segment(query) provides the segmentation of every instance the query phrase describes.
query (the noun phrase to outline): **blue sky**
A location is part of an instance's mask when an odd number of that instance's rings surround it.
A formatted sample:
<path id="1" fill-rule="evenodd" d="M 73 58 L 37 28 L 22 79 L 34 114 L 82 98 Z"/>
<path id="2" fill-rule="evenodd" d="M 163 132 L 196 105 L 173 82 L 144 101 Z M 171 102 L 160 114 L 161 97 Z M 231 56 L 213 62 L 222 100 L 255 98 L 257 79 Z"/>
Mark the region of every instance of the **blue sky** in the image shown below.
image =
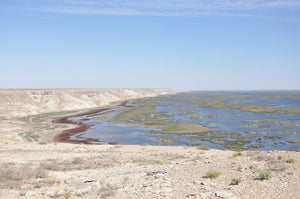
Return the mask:
<path id="1" fill-rule="evenodd" d="M 179 88 L 189 90 L 235 90 L 300 89 L 300 0 L 181 0 L 34 0 L 0 0 L 0 88 Z"/>

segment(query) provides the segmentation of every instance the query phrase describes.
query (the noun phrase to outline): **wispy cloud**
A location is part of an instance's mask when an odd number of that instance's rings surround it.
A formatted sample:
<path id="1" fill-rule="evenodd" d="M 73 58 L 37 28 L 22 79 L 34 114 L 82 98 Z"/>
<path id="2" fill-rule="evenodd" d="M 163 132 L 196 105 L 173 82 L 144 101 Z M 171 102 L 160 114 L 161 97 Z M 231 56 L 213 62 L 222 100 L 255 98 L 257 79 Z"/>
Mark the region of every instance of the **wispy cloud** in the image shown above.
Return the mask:
<path id="1" fill-rule="evenodd" d="M 281 13 L 284 11 L 286 13 L 290 10 L 300 10 L 300 0 L 28 0 L 26 5 L 23 0 L 11 0 L 17 5 L 22 5 L 28 9 L 33 9 L 38 11 L 64 13 L 99 15 L 142 15 L 165 16 L 190 16 L 217 15 L 224 16 L 247 17 L 268 17 L 272 18 L 281 17 Z M 287 16 L 285 13 L 285 17 L 295 17 L 293 16 Z M 5 2 L 10 2 L 7 0 L 2 0 Z M 21 2 L 19 4 L 15 2 Z M 264 15 L 263 13 L 269 13 Z"/>
<path id="2" fill-rule="evenodd" d="M 294 9 L 296 8 L 300 8 L 300 0 L 110 0 L 106 1 L 100 0 L 65 0 L 64 3 L 72 5 L 87 5 L 119 7 L 128 7 L 140 9 L 186 9 L 200 10 L 223 9 L 265 9 L 289 7 Z"/>

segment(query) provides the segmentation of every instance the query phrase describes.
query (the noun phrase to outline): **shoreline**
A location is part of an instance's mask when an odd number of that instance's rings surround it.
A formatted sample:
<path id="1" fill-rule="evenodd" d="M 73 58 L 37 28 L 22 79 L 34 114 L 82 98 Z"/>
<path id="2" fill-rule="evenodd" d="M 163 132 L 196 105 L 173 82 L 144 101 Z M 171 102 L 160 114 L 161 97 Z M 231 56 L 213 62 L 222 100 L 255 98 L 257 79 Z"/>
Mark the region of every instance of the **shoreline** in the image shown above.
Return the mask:
<path id="1" fill-rule="evenodd" d="M 103 108 L 96 109 L 85 112 L 56 118 L 56 119 L 52 120 L 52 123 L 61 124 L 75 125 L 75 127 L 72 127 L 64 130 L 53 137 L 53 141 L 56 142 L 66 143 L 81 144 L 95 144 L 91 142 L 97 142 L 97 144 L 101 144 L 101 140 L 98 139 L 88 138 L 84 140 L 71 140 L 70 137 L 79 133 L 85 132 L 86 131 L 92 127 L 93 125 L 84 124 L 84 123 L 76 121 L 71 120 L 68 118 L 96 115 L 101 115 L 107 113 L 107 111 L 112 111 L 117 108 L 128 108 L 132 107 L 131 105 L 127 105 L 129 101 L 124 101 L 115 107 Z M 107 144 L 113 145 L 118 144 L 115 142 L 110 142 Z"/>

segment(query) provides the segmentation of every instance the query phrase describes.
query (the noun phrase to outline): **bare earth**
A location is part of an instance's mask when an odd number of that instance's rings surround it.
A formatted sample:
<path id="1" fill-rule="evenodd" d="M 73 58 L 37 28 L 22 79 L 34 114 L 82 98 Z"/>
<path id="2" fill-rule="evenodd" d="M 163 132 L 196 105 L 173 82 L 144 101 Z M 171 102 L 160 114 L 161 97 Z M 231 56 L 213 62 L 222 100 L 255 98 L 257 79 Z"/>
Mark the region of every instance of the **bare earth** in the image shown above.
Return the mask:
<path id="1" fill-rule="evenodd" d="M 122 198 L 250 198 L 281 198 L 300 198 L 300 152 L 292 151 L 245 151 L 239 156 L 232 151 L 225 151 L 193 147 L 149 146 L 111 145 L 94 145 L 55 143 L 50 139 L 56 134 L 61 132 L 60 128 L 49 130 L 41 130 L 39 141 L 28 142 L 18 133 L 30 130 L 33 126 L 21 120 L 16 119 L 16 115 L 22 115 L 22 111 L 14 111 L 9 117 L 2 116 L 0 121 L 0 198 Z M 268 180 L 261 180 L 259 174 L 263 169 L 272 171 L 272 177 Z M 212 179 L 207 177 L 207 172 L 210 168 L 222 172 L 219 177 Z M 240 178 L 242 182 L 235 186 L 230 182 L 235 178 Z M 0 101 L 2 111 L 7 108 L 5 103 Z M 4 95 L 1 90 L 0 99 L 8 99 Z M 19 103 L 22 108 L 26 103 Z M 46 109 L 51 113 L 55 110 Z M 286 161 L 292 159 L 292 164 Z M 40 113 L 38 107 L 36 111 Z"/>

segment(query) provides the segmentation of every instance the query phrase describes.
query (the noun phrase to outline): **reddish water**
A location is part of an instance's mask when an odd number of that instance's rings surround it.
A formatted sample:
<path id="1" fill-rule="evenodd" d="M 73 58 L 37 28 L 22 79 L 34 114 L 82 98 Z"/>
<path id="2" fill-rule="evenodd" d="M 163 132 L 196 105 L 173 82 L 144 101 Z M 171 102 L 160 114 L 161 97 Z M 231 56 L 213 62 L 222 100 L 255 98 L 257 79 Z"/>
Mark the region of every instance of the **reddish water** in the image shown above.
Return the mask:
<path id="1" fill-rule="evenodd" d="M 89 138 L 84 140 L 76 140 L 70 139 L 70 137 L 76 134 L 87 131 L 92 125 L 84 124 L 81 122 L 74 121 L 69 118 L 76 117 L 78 117 L 95 115 L 99 115 L 110 110 L 116 109 L 116 107 L 113 108 L 107 108 L 97 109 L 82 113 L 76 114 L 70 116 L 62 117 L 56 119 L 51 122 L 55 123 L 64 124 L 69 124 L 76 125 L 76 127 L 75 128 L 67 129 L 61 132 L 61 133 L 54 137 L 54 141 L 58 142 L 73 143 L 78 143 L 91 144 L 97 142 L 97 144 L 101 143 L 102 142 L 98 139 Z M 128 105 L 127 106 L 128 101 L 125 101 L 121 103 L 118 107 L 132 107 Z M 113 142 L 111 143 L 108 144 L 117 144 Z M 87 119 L 82 119 L 85 120 L 89 120 Z"/>

